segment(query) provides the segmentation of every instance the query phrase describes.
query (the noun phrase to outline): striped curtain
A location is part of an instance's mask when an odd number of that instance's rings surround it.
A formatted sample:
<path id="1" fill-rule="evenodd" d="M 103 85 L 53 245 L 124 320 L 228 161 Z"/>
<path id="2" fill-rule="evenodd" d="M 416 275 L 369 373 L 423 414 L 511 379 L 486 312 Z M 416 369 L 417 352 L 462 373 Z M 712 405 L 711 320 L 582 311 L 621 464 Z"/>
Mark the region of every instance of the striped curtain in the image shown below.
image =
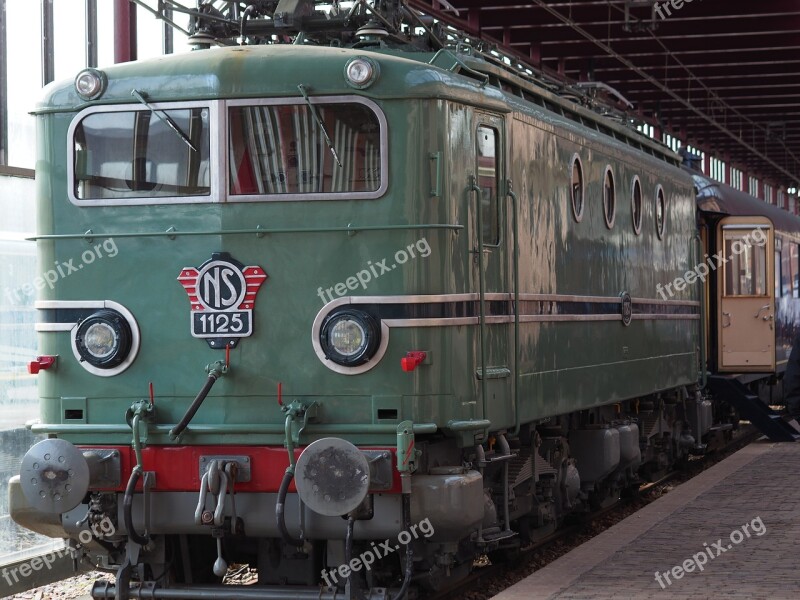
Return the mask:
<path id="1" fill-rule="evenodd" d="M 322 130 L 308 107 L 303 105 L 237 107 L 231 110 L 230 120 L 231 128 L 229 154 L 231 194 L 290 194 L 341 193 L 377 190 L 380 185 L 380 153 L 378 125 L 373 113 L 360 105 L 336 104 L 316 107 L 321 119 L 324 123 L 341 163 L 337 164 L 327 144 Z"/>

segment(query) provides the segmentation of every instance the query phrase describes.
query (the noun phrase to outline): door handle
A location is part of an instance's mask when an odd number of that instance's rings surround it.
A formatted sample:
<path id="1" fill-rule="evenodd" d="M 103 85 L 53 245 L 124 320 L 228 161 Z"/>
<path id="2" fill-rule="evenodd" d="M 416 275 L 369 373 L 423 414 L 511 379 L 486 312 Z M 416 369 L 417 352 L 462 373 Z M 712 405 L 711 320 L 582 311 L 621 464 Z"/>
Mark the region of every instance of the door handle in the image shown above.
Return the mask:
<path id="1" fill-rule="evenodd" d="M 722 328 L 726 328 L 731 326 L 731 314 L 727 312 L 722 313 L 723 319 Z M 728 320 L 727 325 L 724 320 L 726 316 Z"/>
<path id="2" fill-rule="evenodd" d="M 482 192 L 481 189 L 477 184 L 477 179 L 474 174 L 469 176 L 468 190 L 468 194 L 475 193 L 476 201 L 476 216 L 477 242 L 476 247 L 471 251 L 478 255 L 478 264 L 480 264 L 480 258 L 485 250 L 484 248 L 482 227 L 483 229 L 482 216 L 481 196 Z"/>
<path id="3" fill-rule="evenodd" d="M 755 316 L 755 318 L 758 318 L 759 317 L 761 312 L 770 308 L 770 307 L 769 303 L 768 305 L 765 305 L 760 308 Z"/>
<path id="4" fill-rule="evenodd" d="M 428 154 L 430 161 L 435 164 L 431 165 L 434 170 L 432 177 L 431 188 L 429 193 L 430 197 L 440 197 L 442 192 L 442 173 L 441 164 L 442 152 L 432 152 Z"/>

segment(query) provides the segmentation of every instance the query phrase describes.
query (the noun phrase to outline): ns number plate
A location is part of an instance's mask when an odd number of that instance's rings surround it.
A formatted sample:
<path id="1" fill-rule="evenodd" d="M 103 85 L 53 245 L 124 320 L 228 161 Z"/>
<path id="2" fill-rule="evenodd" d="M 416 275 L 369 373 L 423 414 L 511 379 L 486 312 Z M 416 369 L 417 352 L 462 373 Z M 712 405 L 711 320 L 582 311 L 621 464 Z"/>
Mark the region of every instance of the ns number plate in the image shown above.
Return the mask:
<path id="1" fill-rule="evenodd" d="M 202 311 L 192 312 L 192 335 L 198 338 L 235 337 L 249 337 L 252 333 L 252 326 L 251 309 L 241 311 Z"/>

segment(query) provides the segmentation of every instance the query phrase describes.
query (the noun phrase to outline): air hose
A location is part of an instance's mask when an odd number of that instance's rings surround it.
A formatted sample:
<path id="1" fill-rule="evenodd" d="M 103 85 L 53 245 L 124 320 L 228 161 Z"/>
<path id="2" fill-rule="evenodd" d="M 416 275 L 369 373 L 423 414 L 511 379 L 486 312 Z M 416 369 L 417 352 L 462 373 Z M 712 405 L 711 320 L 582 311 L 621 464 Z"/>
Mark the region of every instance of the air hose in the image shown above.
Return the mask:
<path id="1" fill-rule="evenodd" d="M 284 510 L 285 510 L 285 502 L 289 487 L 294 475 L 293 471 L 290 466 L 286 471 L 284 475 L 279 489 L 276 507 L 276 521 L 282 537 L 287 544 L 297 547 L 303 546 L 304 542 L 303 535 L 298 539 L 291 536 L 286 526 Z"/>
<path id="2" fill-rule="evenodd" d="M 285 427 L 285 441 L 288 453 L 289 465 L 286 470 L 279 488 L 278 497 L 275 508 L 277 525 L 282 538 L 287 544 L 297 547 L 302 547 L 304 543 L 304 536 L 302 531 L 299 539 L 292 537 L 287 528 L 285 518 L 285 503 L 289 486 L 294 476 L 296 464 L 294 453 L 295 444 L 292 434 L 292 425 L 296 417 L 306 413 L 307 408 L 295 402 L 290 405 L 281 407 L 286 414 Z"/>
<path id="3" fill-rule="evenodd" d="M 353 545 L 355 520 L 351 515 L 347 521 L 345 544 L 345 564 L 349 565 L 352 559 L 352 547 Z M 348 576 L 348 581 L 350 585 L 350 598 L 361 598 L 361 595 L 357 593 L 358 583 L 354 571 L 351 570 Z"/>
<path id="4" fill-rule="evenodd" d="M 208 367 L 208 376 L 205 383 L 177 425 L 173 427 L 169 434 L 170 438 L 174 440 L 184 431 L 204 401 L 214 384 L 226 371 L 227 367 L 222 362 L 218 362 Z"/>
<path id="5" fill-rule="evenodd" d="M 413 573 L 413 550 L 410 541 L 406 546 L 406 559 L 404 579 L 400 589 L 397 594 L 391 597 L 390 600 L 403 600 L 409 589 Z M 411 497 L 409 493 L 402 493 L 402 507 L 403 531 L 409 532 L 411 525 L 411 521 L 410 512 L 411 514 L 410 501 Z"/>
<path id="6" fill-rule="evenodd" d="M 142 472 L 141 468 L 138 464 L 132 471 L 125 492 L 123 500 L 123 517 L 126 530 L 130 539 L 139 545 L 144 546 L 149 543 L 149 537 L 138 534 L 134 529 L 132 515 L 132 501 L 136 486 L 141 476 Z"/>
<path id="7" fill-rule="evenodd" d="M 141 546 L 146 546 L 149 542 L 149 536 L 143 536 L 138 534 L 134 529 L 132 516 L 132 505 L 133 497 L 138 481 L 142 475 L 142 456 L 141 441 L 139 435 L 139 426 L 143 415 L 149 410 L 148 405 L 141 403 L 137 403 L 131 408 L 133 415 L 131 422 L 131 426 L 133 435 L 133 446 L 136 460 L 136 464 L 133 469 L 127 485 L 123 499 L 123 520 L 130 539 Z"/>

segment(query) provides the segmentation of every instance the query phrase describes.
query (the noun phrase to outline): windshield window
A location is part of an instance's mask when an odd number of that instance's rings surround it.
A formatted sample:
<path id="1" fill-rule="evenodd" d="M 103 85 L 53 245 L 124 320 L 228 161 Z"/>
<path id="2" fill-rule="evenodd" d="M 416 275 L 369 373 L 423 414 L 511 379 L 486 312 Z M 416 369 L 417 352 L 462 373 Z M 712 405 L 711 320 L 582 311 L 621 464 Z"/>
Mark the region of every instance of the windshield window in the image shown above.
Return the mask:
<path id="1" fill-rule="evenodd" d="M 169 119 L 162 118 L 147 109 L 118 112 L 100 112 L 87 115 L 76 127 L 74 137 L 74 195 L 79 200 L 160 197 L 201 196 L 210 194 L 209 141 L 209 112 L 207 108 L 188 108 L 162 111 Z M 164 121 L 170 120 L 185 135 L 186 141 Z"/>
<path id="2" fill-rule="evenodd" d="M 381 160 L 380 125 L 377 115 L 366 106 L 356 103 L 314 104 L 315 111 L 305 104 L 244 106 L 232 107 L 229 112 L 229 194 L 234 195 L 269 195 L 376 192 L 381 186 Z"/>

